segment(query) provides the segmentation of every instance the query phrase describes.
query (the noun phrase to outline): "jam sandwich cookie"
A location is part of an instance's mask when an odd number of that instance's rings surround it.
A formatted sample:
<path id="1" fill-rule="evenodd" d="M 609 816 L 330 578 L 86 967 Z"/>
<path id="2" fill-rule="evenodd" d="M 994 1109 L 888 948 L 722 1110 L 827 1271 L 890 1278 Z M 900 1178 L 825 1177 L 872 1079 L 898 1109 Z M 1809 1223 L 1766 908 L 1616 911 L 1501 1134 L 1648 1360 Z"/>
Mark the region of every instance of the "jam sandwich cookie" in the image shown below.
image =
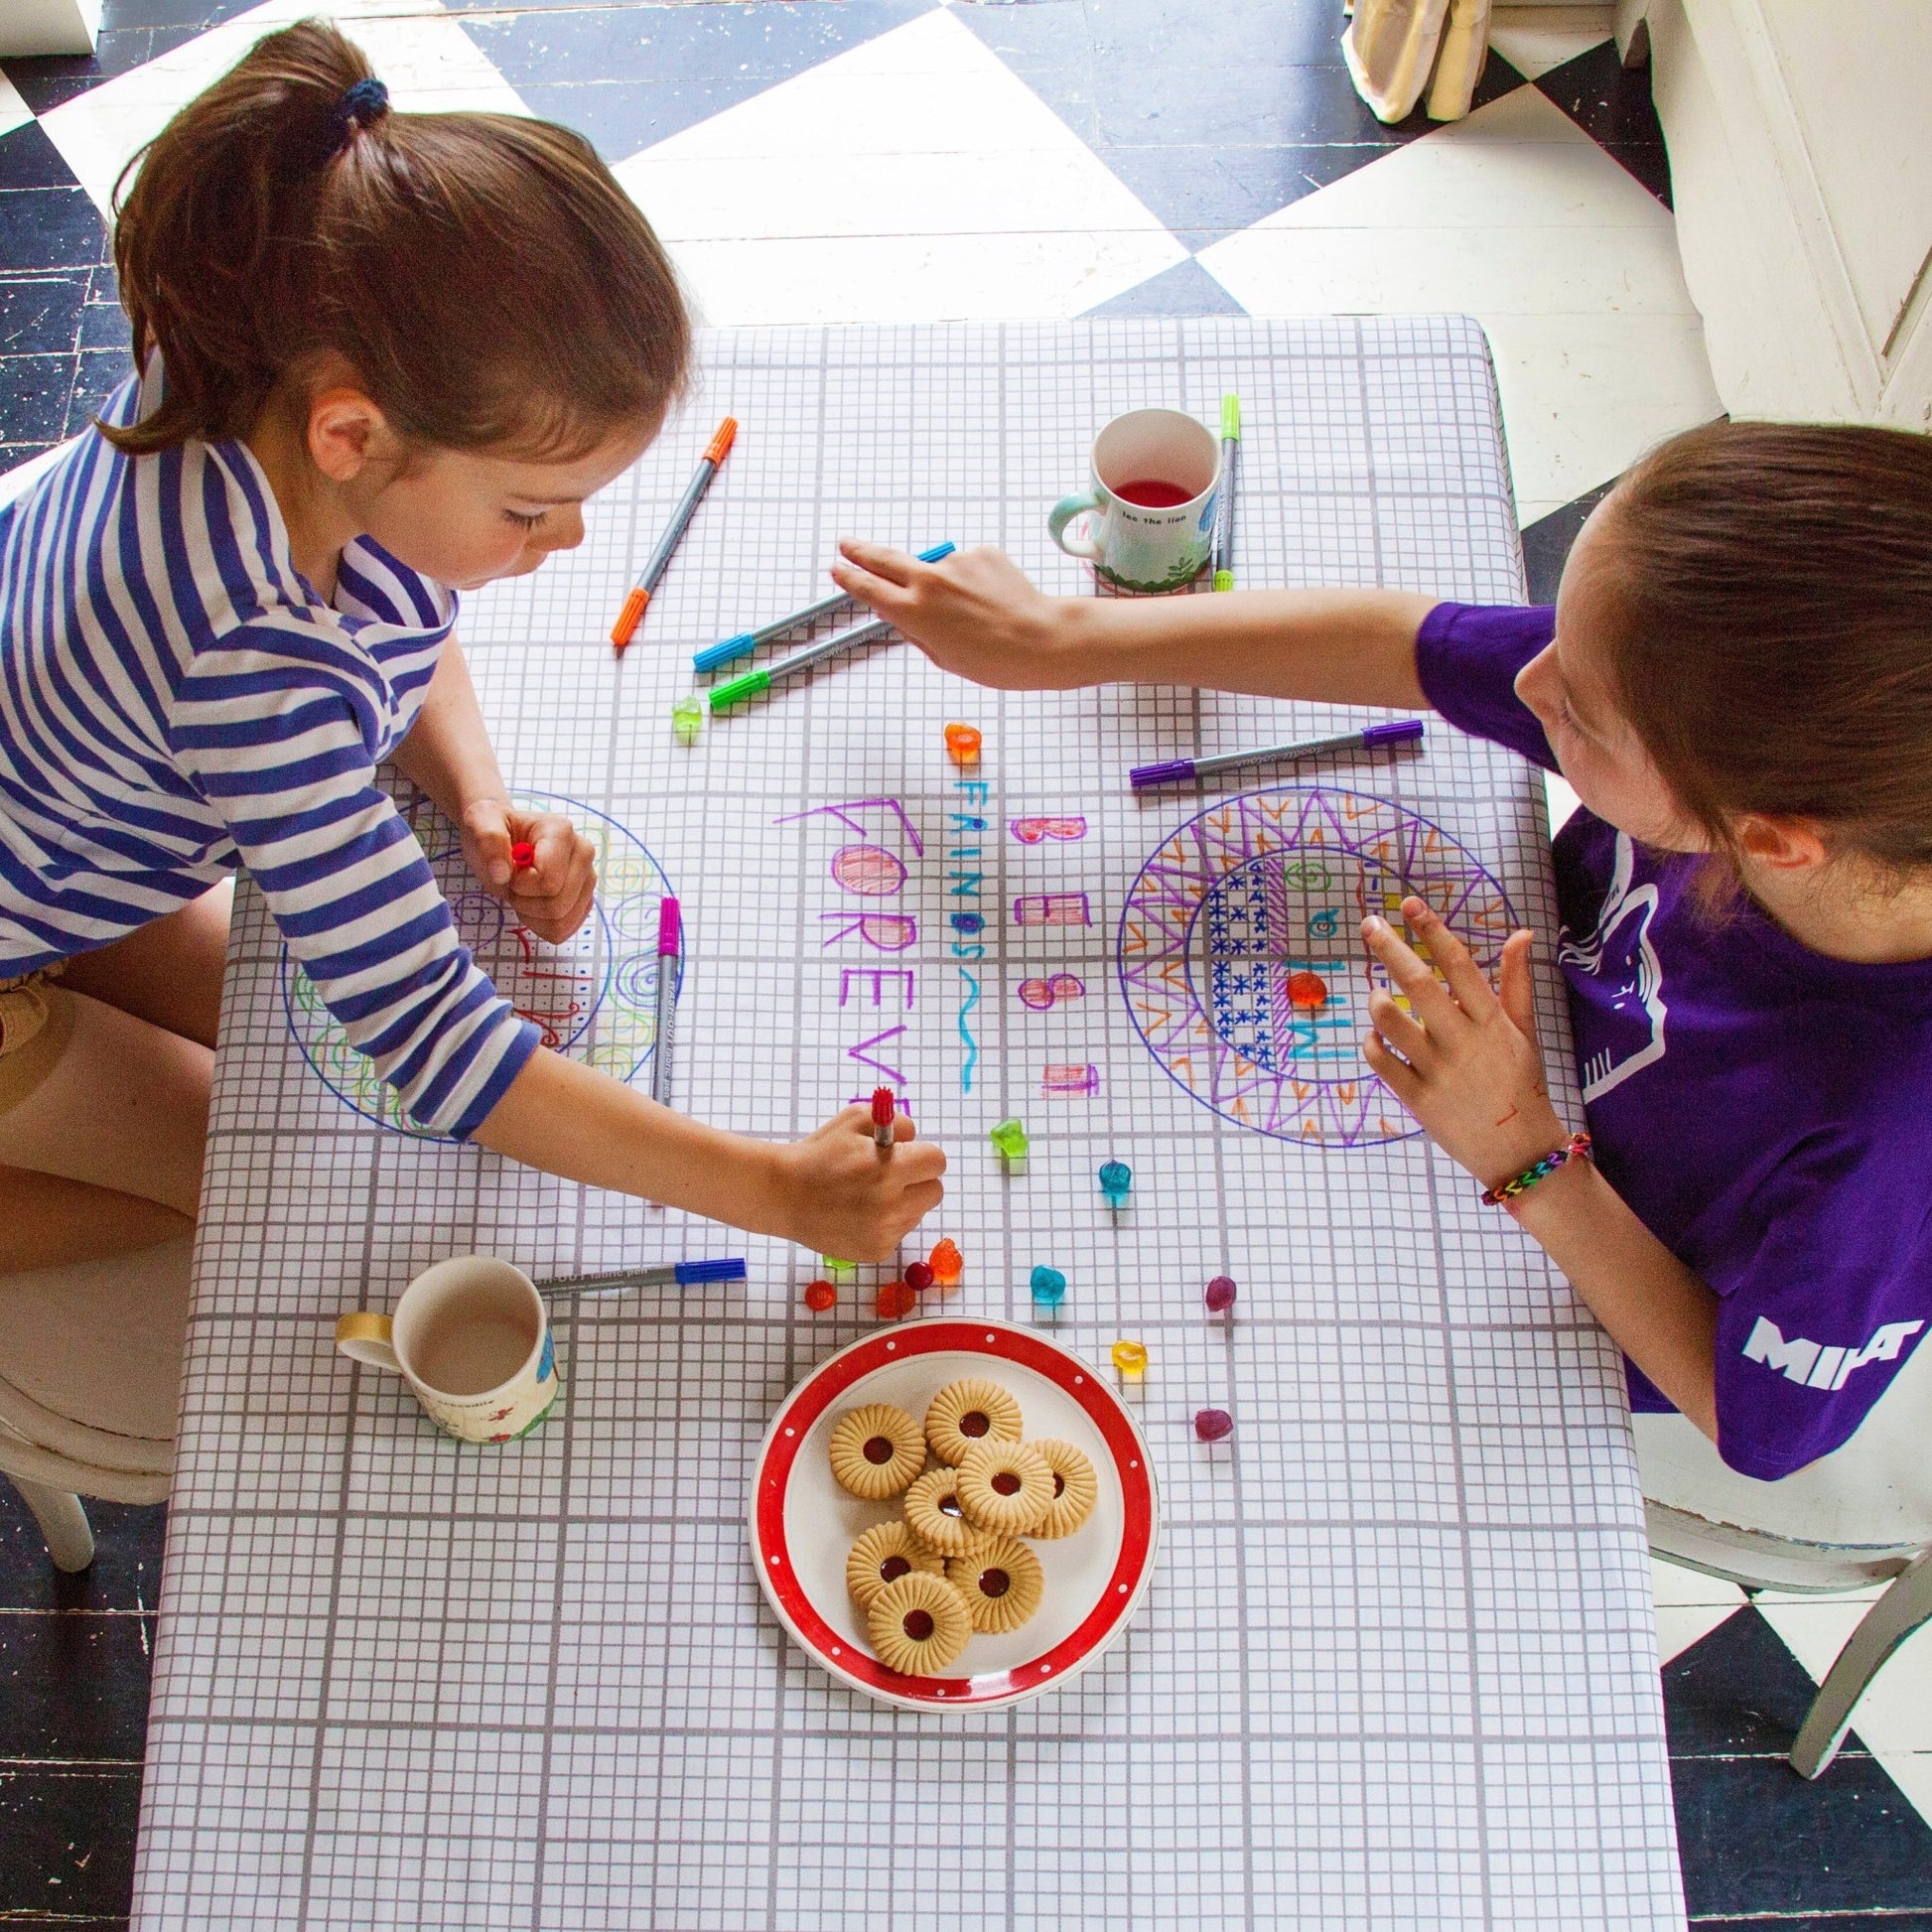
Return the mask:
<path id="1" fill-rule="evenodd" d="M 1089 1458 L 1076 1447 L 1061 1441 L 1042 1438 L 1027 1445 L 1046 1465 L 1052 1479 L 1053 1498 L 1043 1517 L 1030 1533 L 1048 1540 L 1065 1536 L 1078 1529 L 1094 1508 L 1098 1495 L 1097 1477 Z"/>
<path id="2" fill-rule="evenodd" d="M 1053 1477 L 1046 1463 L 1033 1448 L 1020 1443 L 993 1440 L 971 1446 L 958 1468 L 956 1494 L 968 1521 L 980 1530 L 1010 1536 L 1031 1534 L 1054 1500 Z"/>
<path id="3" fill-rule="evenodd" d="M 956 1468 L 973 1443 L 990 1439 L 1019 1441 L 1023 1434 L 1022 1411 L 1012 1395 L 987 1379 L 967 1378 L 948 1384 L 933 1397 L 925 1416 L 925 1438 L 935 1459 Z"/>
<path id="4" fill-rule="evenodd" d="M 887 1668 L 908 1675 L 931 1675 L 945 1670 L 957 1660 L 972 1635 L 972 1624 L 964 1597 L 943 1578 L 915 1572 L 888 1585 L 875 1596 L 867 1611 L 868 1634 L 876 1655 Z"/>
<path id="5" fill-rule="evenodd" d="M 848 1412 L 834 1425 L 830 1446 L 830 1463 L 834 1476 L 847 1491 L 866 1500 L 883 1500 L 903 1491 L 924 1466 L 924 1439 L 916 1421 L 894 1405 L 873 1404 Z"/>
<path id="6" fill-rule="evenodd" d="M 903 1506 L 904 1521 L 921 1544 L 942 1558 L 967 1555 L 985 1539 L 979 1529 L 968 1519 L 957 1493 L 957 1470 L 941 1467 L 918 1477 L 906 1491 Z"/>
<path id="7" fill-rule="evenodd" d="M 914 1572 L 935 1576 L 944 1574 L 944 1560 L 921 1544 L 903 1522 L 894 1521 L 874 1526 L 860 1537 L 849 1554 L 846 1576 L 849 1591 L 861 1609 L 869 1607 L 874 1598 L 889 1585 Z"/>
<path id="8" fill-rule="evenodd" d="M 1020 1628 L 1035 1613 L 1043 1597 L 1043 1574 L 1038 1560 L 1032 1550 L 1014 1537 L 992 1539 L 969 1556 L 949 1559 L 944 1569 L 948 1583 L 962 1595 L 975 1631 L 998 1633 Z"/>

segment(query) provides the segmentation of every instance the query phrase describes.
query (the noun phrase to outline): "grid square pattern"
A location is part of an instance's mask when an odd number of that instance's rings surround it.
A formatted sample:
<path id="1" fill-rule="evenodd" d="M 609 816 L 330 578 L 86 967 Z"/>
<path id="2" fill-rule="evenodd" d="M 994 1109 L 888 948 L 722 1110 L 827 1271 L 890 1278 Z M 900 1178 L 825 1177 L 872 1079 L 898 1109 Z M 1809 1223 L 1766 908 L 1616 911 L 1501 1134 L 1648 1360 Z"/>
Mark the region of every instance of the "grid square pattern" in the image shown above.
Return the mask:
<path id="1" fill-rule="evenodd" d="M 1129 763 L 1345 729 L 1363 714 L 1170 689 L 1004 695 L 961 685 L 903 646 L 839 663 L 676 747 L 667 724 L 694 649 L 816 594 L 836 536 L 1000 542 L 1048 590 L 1083 588 L 1043 533 L 1042 505 L 1081 481 L 1091 433 L 1122 407 L 1165 402 L 1211 420 L 1224 389 L 1243 396 L 1240 568 L 1244 583 L 1395 584 L 1479 602 L 1520 599 L 1521 571 L 1491 372 L 1480 332 L 1458 320 L 1214 320 L 724 333 L 707 341 L 704 391 L 636 468 L 590 507 L 583 549 L 469 603 L 462 629 L 507 772 L 627 824 L 665 866 L 688 920 L 677 1103 L 741 1131 L 789 1139 L 885 1076 L 953 1156 L 940 1231 L 968 1254 L 957 1310 L 1029 1320 L 1028 1272 L 1049 1261 L 1073 1284 L 1053 1331 L 1096 1362 L 1123 1332 L 1148 1341 L 1154 1366 L 1131 1396 L 1158 1466 L 1166 1544 L 1147 1605 L 1115 1651 L 1050 1698 L 985 1715 L 881 1708 L 820 1674 L 765 1610 L 745 1553 L 747 1476 L 767 1416 L 793 1381 L 867 1322 L 877 1269 L 819 1318 L 797 1302 L 817 1258 L 379 1127 L 334 1099 L 290 1035 L 276 934 L 244 891 L 231 957 L 151 1727 L 136 1921 L 141 1927 L 407 1925 L 730 1928 L 1171 1926 L 1673 1926 L 1682 1923 L 1640 1504 L 1615 1355 L 1531 1245 L 1472 1206 L 1469 1182 L 1418 1138 L 1330 1151 L 1264 1137 L 1195 1103 L 1135 1035 L 1117 982 L 1116 929 L 1140 864 L 1199 802 L 1128 793 Z M 502 1253 L 539 1276 L 719 1250 L 748 1254 L 750 1284 L 558 1309 L 562 1408 L 526 1442 L 483 1452 L 438 1437 L 397 1385 L 335 1355 L 330 1324 L 451 1252 Z M 1433 725 L 1426 755 L 1338 774 L 1448 829 L 1547 939 L 1556 926 L 1539 790 L 1514 760 Z M 627 654 L 600 639 L 717 413 L 746 428 Z M 829 868 L 854 843 L 905 866 L 897 893 L 854 897 Z M 1018 924 L 1016 898 L 1083 895 L 1090 924 Z M 961 775 L 939 749 L 948 718 L 986 732 L 984 765 Z M 1035 1135 L 1025 1169 L 1003 1170 L 983 1134 L 1010 1113 Z M 1560 985 L 1546 965 L 1537 986 L 1553 1067 L 1569 1065 Z M 1202 1315 L 1200 1283 L 1225 1271 L 1242 1284 L 1232 1322 Z M 1022 843 L 1019 816 L 1084 817 L 1083 838 Z M 1135 1169 L 1129 1207 L 1105 1207 L 1093 1172 L 1108 1157 Z M 1233 1411 L 1233 1439 L 1204 1448 L 1188 1422 L 1208 1402 Z M 1019 989 L 1057 974 L 1084 989 L 1038 1009 Z"/>

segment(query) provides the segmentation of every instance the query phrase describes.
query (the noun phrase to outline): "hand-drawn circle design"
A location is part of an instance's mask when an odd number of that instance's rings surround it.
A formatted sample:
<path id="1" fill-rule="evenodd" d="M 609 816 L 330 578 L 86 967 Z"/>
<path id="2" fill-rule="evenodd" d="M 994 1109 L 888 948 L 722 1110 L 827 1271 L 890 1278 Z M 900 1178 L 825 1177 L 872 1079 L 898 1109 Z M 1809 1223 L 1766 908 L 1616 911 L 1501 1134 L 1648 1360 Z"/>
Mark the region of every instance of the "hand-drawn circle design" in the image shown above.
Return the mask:
<path id="1" fill-rule="evenodd" d="M 471 876 L 455 829 L 422 798 L 402 808 L 405 820 L 418 836 L 465 943 L 518 1013 L 541 1028 L 544 1044 L 629 1081 L 644 1067 L 656 1045 L 656 931 L 659 900 L 673 890 L 659 861 L 625 826 L 580 801 L 541 791 L 517 790 L 517 804 L 566 814 L 596 846 L 598 888 L 592 913 L 578 933 L 562 946 L 550 946 L 531 933 Z M 390 1130 L 426 1140 L 448 1138 L 425 1133 L 401 1113 L 394 1091 L 383 1083 L 323 1004 L 314 986 L 284 945 L 279 968 L 286 1021 L 310 1067 L 344 1105 Z"/>
<path id="2" fill-rule="evenodd" d="M 844 891 L 861 897 L 889 897 L 897 894 L 907 881 L 906 867 L 896 855 L 882 847 L 870 844 L 852 844 L 841 848 L 830 861 L 831 874 Z"/>
<path id="3" fill-rule="evenodd" d="M 1494 976 L 1507 934 L 1519 923 L 1499 883 L 1443 827 L 1381 797 L 1318 786 L 1285 785 L 1220 801 L 1181 826 L 1146 862 L 1127 897 L 1118 937 L 1119 977 L 1131 1019 L 1150 1051 L 1180 1088 L 1221 1117 L 1268 1136 L 1325 1147 L 1356 1147 L 1409 1138 L 1422 1131 L 1362 1061 L 1359 1040 L 1368 1028 L 1366 998 L 1387 979 L 1360 942 L 1359 920 L 1373 911 L 1402 928 L 1401 899 L 1412 895 L 1427 900 L 1462 938 L 1485 973 Z"/>

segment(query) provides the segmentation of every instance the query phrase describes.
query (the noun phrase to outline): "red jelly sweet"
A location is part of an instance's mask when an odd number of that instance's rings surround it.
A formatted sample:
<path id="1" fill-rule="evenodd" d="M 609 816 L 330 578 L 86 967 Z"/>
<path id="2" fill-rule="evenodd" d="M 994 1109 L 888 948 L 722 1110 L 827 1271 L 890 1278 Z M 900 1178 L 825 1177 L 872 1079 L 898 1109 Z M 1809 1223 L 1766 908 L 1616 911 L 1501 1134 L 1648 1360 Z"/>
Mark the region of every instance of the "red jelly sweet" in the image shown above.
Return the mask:
<path id="1" fill-rule="evenodd" d="M 1234 1307 L 1237 1297 L 1237 1286 L 1233 1280 L 1225 1276 L 1216 1276 L 1206 1284 L 1203 1297 L 1205 1306 L 1210 1312 L 1225 1313 Z"/>
<path id="2" fill-rule="evenodd" d="M 816 1312 L 828 1311 L 835 1306 L 837 1297 L 836 1287 L 829 1281 L 821 1279 L 808 1283 L 803 1292 L 802 1299 L 806 1307 Z"/>
<path id="3" fill-rule="evenodd" d="M 1204 1443 L 1213 1443 L 1223 1440 L 1231 1435 L 1234 1426 L 1232 1417 L 1224 1410 L 1208 1408 L 1197 1412 L 1194 1421 L 1194 1430 L 1198 1440 Z"/>
<path id="4" fill-rule="evenodd" d="M 936 1278 L 931 1267 L 925 1263 L 914 1261 L 905 1266 L 903 1277 L 905 1284 L 916 1294 L 923 1293 L 932 1287 Z"/>
<path id="5" fill-rule="evenodd" d="M 909 1312 L 914 1306 L 915 1296 L 904 1280 L 895 1280 L 882 1285 L 878 1291 L 877 1311 L 882 1319 L 897 1319 Z"/>

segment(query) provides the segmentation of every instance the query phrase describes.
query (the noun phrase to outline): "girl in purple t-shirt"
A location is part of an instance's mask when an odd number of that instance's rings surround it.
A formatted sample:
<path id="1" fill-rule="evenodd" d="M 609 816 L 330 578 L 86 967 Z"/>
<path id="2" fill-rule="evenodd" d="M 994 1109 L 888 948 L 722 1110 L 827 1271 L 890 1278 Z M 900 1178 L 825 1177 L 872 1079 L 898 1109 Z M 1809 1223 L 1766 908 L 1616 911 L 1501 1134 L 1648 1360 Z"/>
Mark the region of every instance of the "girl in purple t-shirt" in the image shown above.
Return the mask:
<path id="1" fill-rule="evenodd" d="M 994 687 L 1062 688 L 1111 681 L 1186 683 L 1270 696 L 1437 711 L 1566 776 L 1584 803 L 1556 840 L 1562 942 L 1591 1145 L 1572 1141 L 1549 1100 L 1533 1024 L 1527 931 L 1509 939 L 1493 992 L 1464 948 L 1419 898 L 1403 908 L 1443 979 L 1380 917 L 1365 920 L 1364 939 L 1412 1010 L 1374 994 L 1365 1057 L 1422 1126 L 1541 1243 L 1629 1357 L 1635 1406 L 1680 1409 L 1747 1475 L 1776 1479 L 1846 1443 L 1932 1321 L 1932 441 L 1898 431 L 1748 424 L 1713 424 L 1662 446 L 1621 481 L 1578 536 L 1554 609 L 1479 609 L 1398 591 L 1283 591 L 1165 601 L 1048 600 L 992 549 L 925 566 L 897 552 L 852 542 L 834 576 L 950 669 Z"/>

